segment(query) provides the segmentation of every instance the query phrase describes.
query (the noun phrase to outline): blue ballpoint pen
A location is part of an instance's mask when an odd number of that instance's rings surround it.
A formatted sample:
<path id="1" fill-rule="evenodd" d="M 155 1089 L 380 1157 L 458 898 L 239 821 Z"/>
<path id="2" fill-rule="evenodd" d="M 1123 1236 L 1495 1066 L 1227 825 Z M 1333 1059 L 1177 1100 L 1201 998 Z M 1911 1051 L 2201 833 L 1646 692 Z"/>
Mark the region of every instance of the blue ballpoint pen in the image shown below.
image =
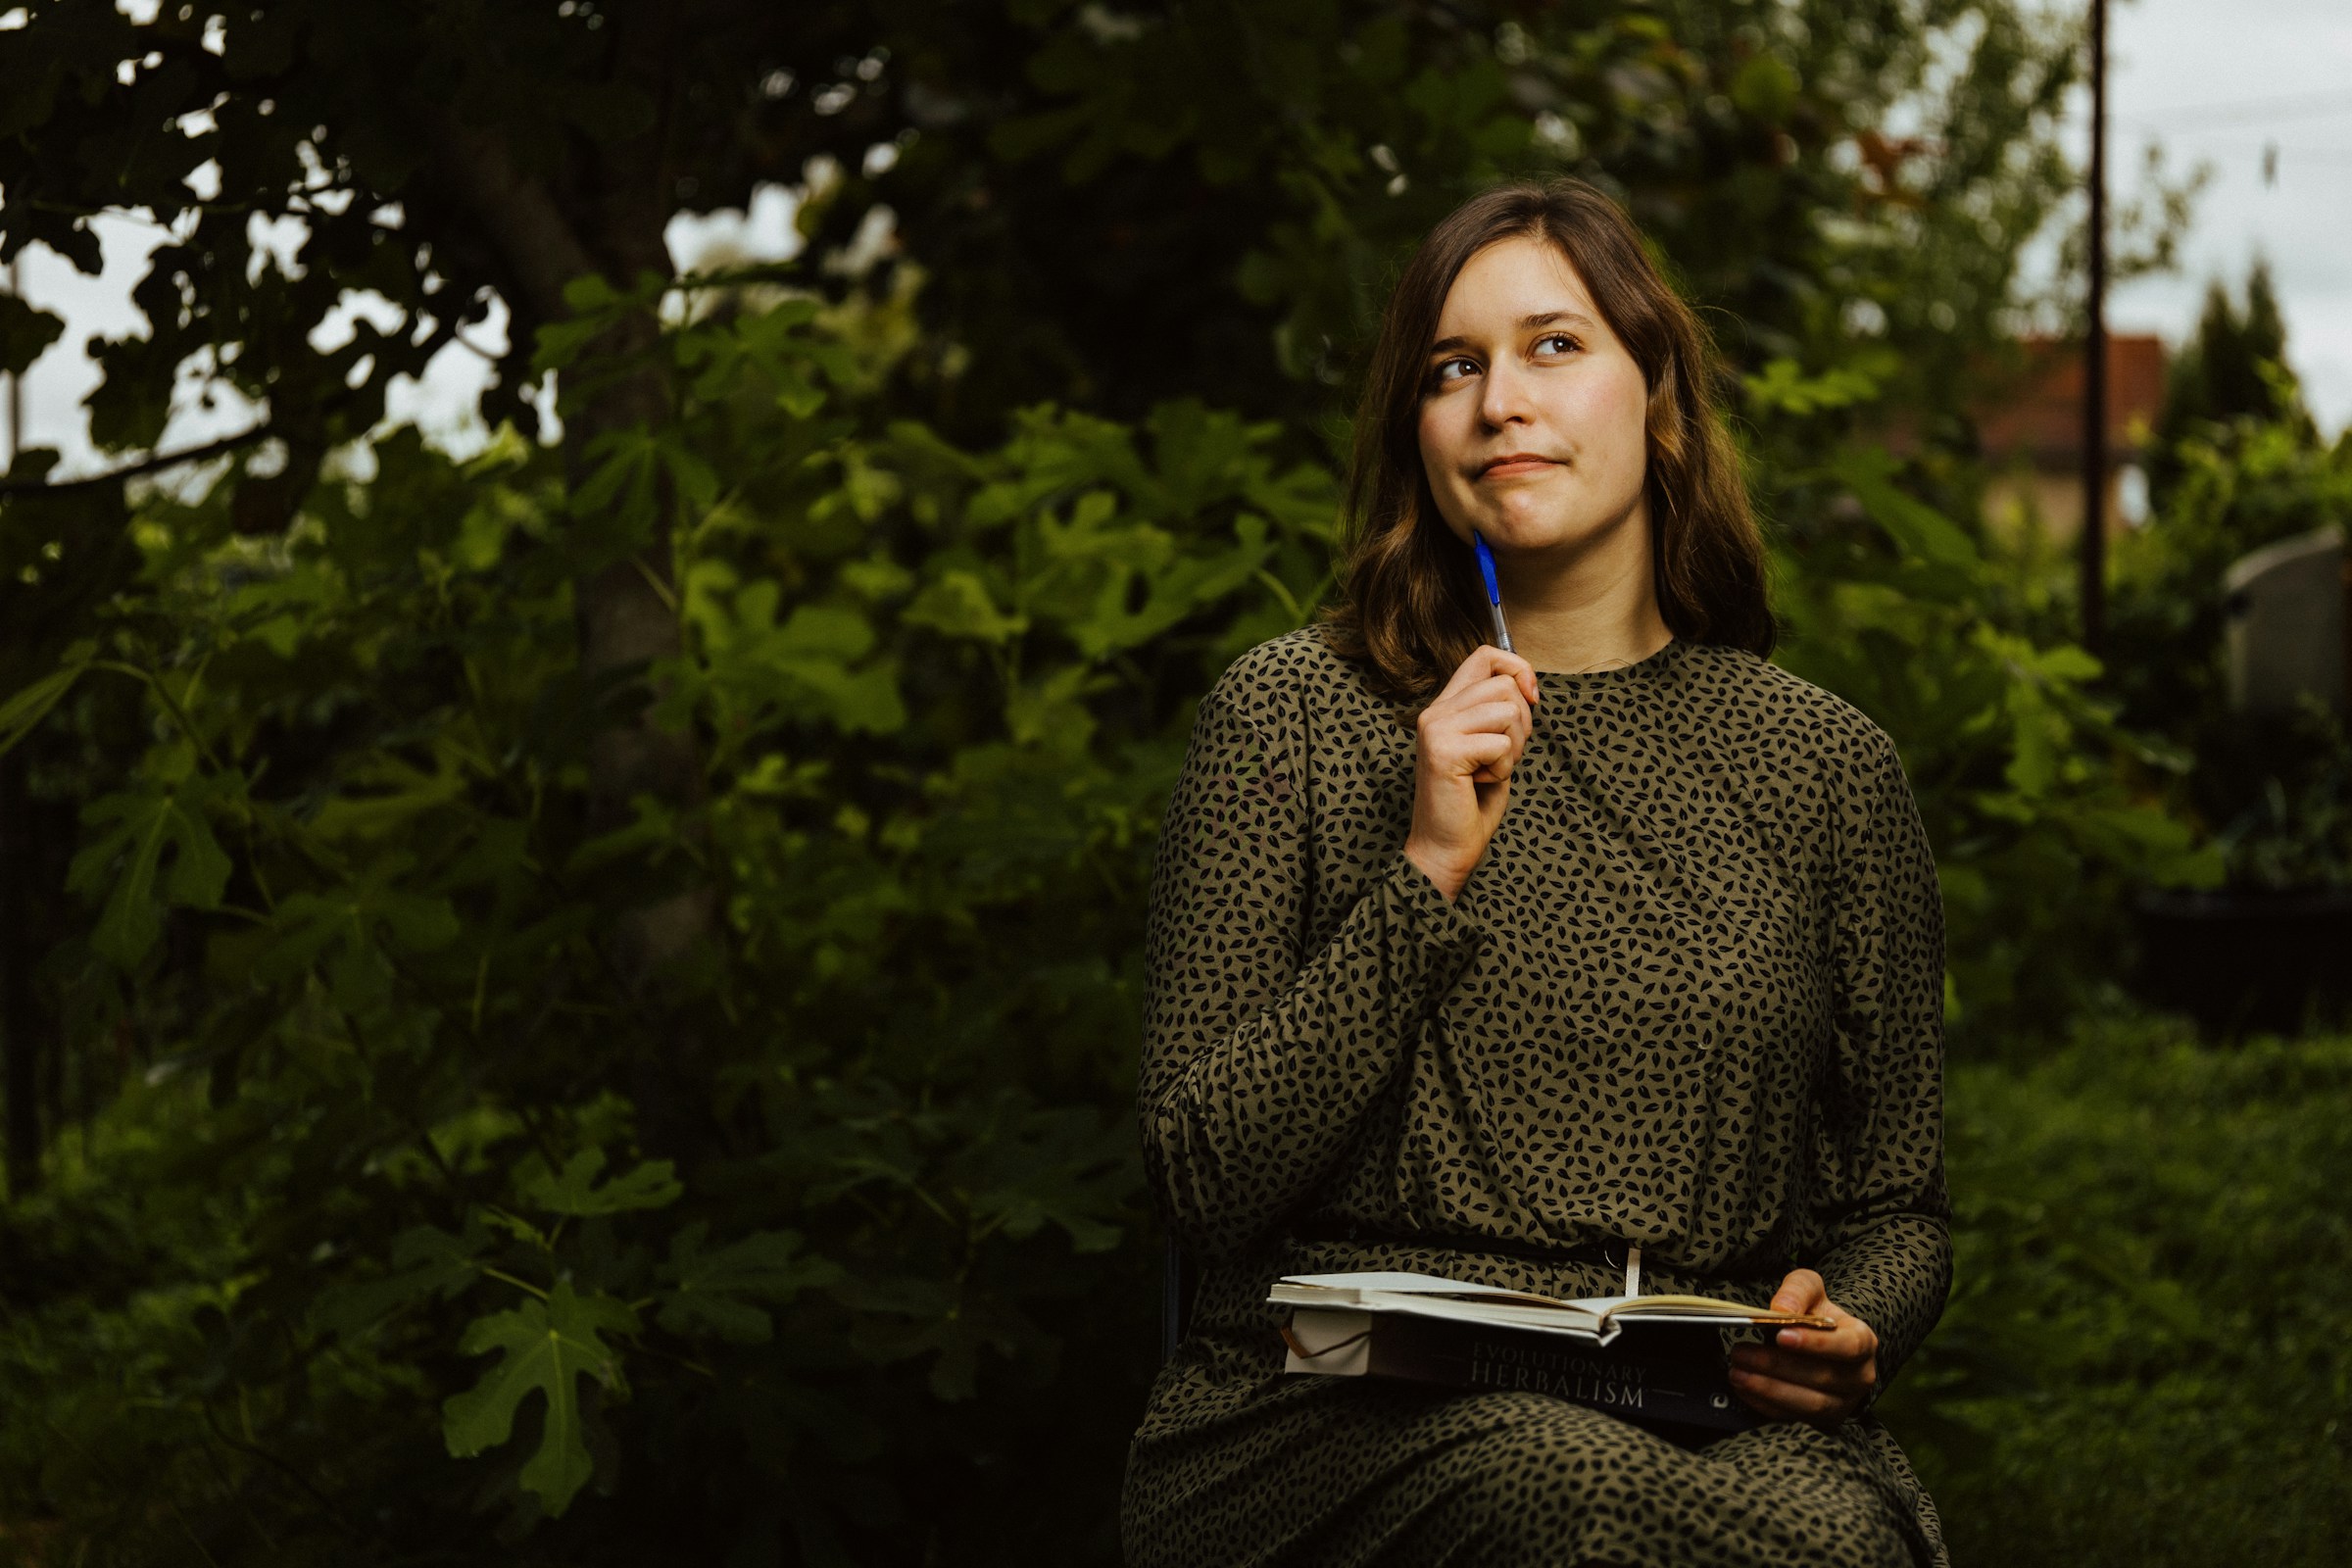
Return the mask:
<path id="1" fill-rule="evenodd" d="M 1481 534 L 1474 530 L 1473 537 L 1476 556 L 1490 603 L 1494 645 L 1504 652 L 1514 652 L 1503 613 L 1494 562 L 1491 549 Z"/>

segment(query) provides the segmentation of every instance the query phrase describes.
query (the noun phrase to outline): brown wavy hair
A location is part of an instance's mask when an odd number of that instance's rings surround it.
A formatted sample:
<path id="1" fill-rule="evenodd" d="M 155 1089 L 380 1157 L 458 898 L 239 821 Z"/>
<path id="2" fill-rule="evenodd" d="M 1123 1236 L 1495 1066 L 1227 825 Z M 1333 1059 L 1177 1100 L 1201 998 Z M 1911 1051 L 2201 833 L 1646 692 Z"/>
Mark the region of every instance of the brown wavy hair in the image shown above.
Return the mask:
<path id="1" fill-rule="evenodd" d="M 1342 598 L 1325 616 L 1326 633 L 1338 653 L 1371 662 L 1380 684 L 1404 697 L 1432 694 L 1486 637 L 1486 603 L 1474 559 L 1440 518 L 1419 452 L 1419 413 L 1429 383 L 1427 357 L 1447 292 L 1472 255 L 1502 239 L 1539 235 L 1558 248 L 1584 280 L 1600 312 L 1642 370 L 1647 387 L 1646 468 L 1655 590 L 1663 619 L 1676 638 L 1771 654 L 1778 628 L 1767 602 L 1765 554 L 1737 454 L 1715 404 L 1717 360 L 1694 313 L 1661 276 L 1632 220 L 1610 197 L 1579 179 L 1501 185 L 1467 202 L 1434 228 L 1410 258 L 1388 303 L 1357 418 L 1342 541 Z"/>

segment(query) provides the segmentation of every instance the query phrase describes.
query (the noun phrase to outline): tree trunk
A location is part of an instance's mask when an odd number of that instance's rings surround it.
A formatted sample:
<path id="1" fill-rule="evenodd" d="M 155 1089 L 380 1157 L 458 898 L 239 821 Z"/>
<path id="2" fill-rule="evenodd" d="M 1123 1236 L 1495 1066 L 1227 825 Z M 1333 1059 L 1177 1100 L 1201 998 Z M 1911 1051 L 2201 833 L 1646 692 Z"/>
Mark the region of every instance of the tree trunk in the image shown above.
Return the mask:
<path id="1" fill-rule="evenodd" d="M 556 187 L 516 167 L 495 128 L 472 127 L 438 110 L 430 115 L 439 176 L 479 221 L 514 279 L 516 341 L 525 342 L 533 324 L 565 318 L 564 285 L 593 271 L 625 290 L 646 273 L 672 274 L 663 232 L 669 209 L 663 123 L 620 144 L 575 145 L 576 163 Z M 683 651 L 672 585 L 672 502 L 664 485 L 654 528 L 637 553 L 577 577 L 573 586 L 580 671 L 602 709 L 588 757 L 591 829 L 606 832 L 630 821 L 635 798 L 648 795 L 685 815 L 703 802 L 701 759 L 693 735 L 661 729 L 650 716 L 658 692 L 645 671 Z M 590 345 L 576 373 L 599 390 L 566 413 L 564 447 L 573 485 L 587 476 L 583 454 L 599 435 L 632 427 L 659 428 L 671 418 L 672 391 L 654 319 L 638 317 Z M 663 979 L 714 935 L 716 891 L 706 883 L 619 912 L 603 932 L 605 951 L 642 1009 L 662 1008 L 673 996 Z M 676 1148 L 696 1136 L 708 1098 L 698 1092 L 705 1065 L 691 1030 L 670 1027 L 661 1061 L 646 1061 L 635 1091 L 649 1143 Z M 649 35 L 629 40 L 620 57 L 642 63 L 641 81 L 662 87 L 667 42 L 657 20 Z M 613 361 L 633 362 L 623 373 L 611 374 Z"/>
<path id="2" fill-rule="evenodd" d="M 592 271 L 626 289 L 645 273 L 672 274 L 662 229 L 667 217 L 660 129 L 586 156 L 575 185 L 593 196 L 564 203 L 541 181 L 517 170 L 496 131 L 466 126 L 445 112 L 433 117 L 441 173 L 492 237 L 522 297 L 514 302 L 518 335 L 532 322 L 564 318 L 564 286 Z M 576 580 L 574 600 L 581 672 L 609 705 L 590 750 L 590 805 L 592 824 L 605 831 L 627 823 L 638 795 L 650 795 L 676 809 L 701 802 L 701 759 L 691 734 L 663 732 L 648 716 L 656 692 L 637 672 L 681 653 L 681 631 L 671 601 L 671 518 L 665 491 L 652 535 L 638 552 Z M 659 328 L 642 318 L 620 325 L 588 348 L 581 376 L 601 382 L 597 395 L 570 412 L 564 439 L 574 484 L 586 476 L 582 454 L 599 435 L 631 427 L 659 428 L 671 416 L 669 376 L 653 353 Z M 632 988 L 643 994 L 672 962 L 710 935 L 715 903 L 709 890 L 694 890 L 624 913 L 610 934 L 609 952 Z M 612 377 L 592 365 L 597 360 L 636 359 L 633 369 Z"/>
<path id="3" fill-rule="evenodd" d="M 32 922 L 27 895 L 33 871 L 28 833 L 24 753 L 22 748 L 0 760 L 0 1054 L 4 1054 L 7 1196 L 13 1200 L 33 1193 L 40 1185 L 42 1142 L 40 1049 L 43 1033 L 32 978 Z"/>

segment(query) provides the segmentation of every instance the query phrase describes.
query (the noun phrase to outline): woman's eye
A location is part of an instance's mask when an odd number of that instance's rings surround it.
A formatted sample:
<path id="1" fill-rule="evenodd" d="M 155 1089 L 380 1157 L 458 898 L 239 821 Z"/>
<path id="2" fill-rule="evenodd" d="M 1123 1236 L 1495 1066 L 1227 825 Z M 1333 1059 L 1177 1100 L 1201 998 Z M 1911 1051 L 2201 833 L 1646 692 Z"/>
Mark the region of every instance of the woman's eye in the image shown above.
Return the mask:
<path id="1" fill-rule="evenodd" d="M 1568 333 L 1549 333 L 1539 339 L 1536 346 L 1540 353 L 1554 354 L 1573 353 L 1582 346 Z"/>
<path id="2" fill-rule="evenodd" d="M 1433 371 L 1433 380 L 1439 384 L 1446 384 L 1476 372 L 1477 367 L 1475 362 L 1462 358 L 1456 358 L 1440 363 Z"/>

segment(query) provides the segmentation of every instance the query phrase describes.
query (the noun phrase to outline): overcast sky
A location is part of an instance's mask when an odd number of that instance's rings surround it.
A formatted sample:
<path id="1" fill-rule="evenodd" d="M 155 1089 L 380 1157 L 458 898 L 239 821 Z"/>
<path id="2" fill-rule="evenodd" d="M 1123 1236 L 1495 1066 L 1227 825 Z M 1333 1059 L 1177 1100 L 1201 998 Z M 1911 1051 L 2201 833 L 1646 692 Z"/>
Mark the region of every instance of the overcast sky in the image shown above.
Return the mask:
<path id="1" fill-rule="evenodd" d="M 2208 163 L 2214 175 L 2202 195 L 2178 274 L 2135 280 L 2113 294 L 2109 320 L 2116 329 L 2155 331 L 2176 342 L 2192 329 L 2207 282 L 2218 276 L 2239 289 L 2257 253 L 2268 256 L 2287 325 L 2289 357 L 2323 428 L 2332 433 L 2352 420 L 2352 0 L 2133 0 L 2111 11 L 2110 167 L 2119 187 L 2134 178 L 2147 141 L 2161 140 L 2176 170 Z M 2264 180 L 2265 147 L 2276 148 L 2275 183 Z M 2087 145 L 2087 94 L 2075 132 Z"/>
<path id="2" fill-rule="evenodd" d="M 2110 298 L 2114 328 L 2156 332 L 2176 343 L 2192 328 L 2206 284 L 2217 276 L 2239 289 L 2256 254 L 2269 257 L 2287 323 L 2289 356 L 2324 429 L 2333 432 L 2352 420 L 2352 0 L 2118 0 L 2111 19 L 2110 167 L 2119 197 L 2128 195 L 2149 141 L 2162 142 L 2174 170 L 2212 169 L 2177 273 L 2126 284 Z M 24 444 L 60 447 L 67 474 L 104 466 L 89 446 L 80 402 L 97 377 L 81 346 L 93 335 L 116 336 L 145 328 L 126 296 L 156 236 L 151 224 L 101 220 L 107 272 L 89 280 L 44 250 L 28 251 L 21 269 L 24 295 L 68 317 L 68 331 L 26 377 Z M 390 409 L 461 448 L 480 439 L 465 412 L 484 370 L 478 356 L 453 344 L 433 363 L 424 385 L 395 386 Z M 681 220 L 672 227 L 672 250 L 689 266 L 713 239 L 740 253 L 781 255 L 793 246 L 789 196 L 769 187 L 747 215 Z M 244 426 L 253 413 L 231 405 L 198 406 L 192 377 L 165 446 L 186 446 Z M 471 334 L 477 346 L 495 352 L 504 346 L 504 317 Z M 2086 92 L 2073 128 L 2079 147 L 2087 145 Z M 328 323 L 321 335 L 348 334 L 348 323 Z"/>

